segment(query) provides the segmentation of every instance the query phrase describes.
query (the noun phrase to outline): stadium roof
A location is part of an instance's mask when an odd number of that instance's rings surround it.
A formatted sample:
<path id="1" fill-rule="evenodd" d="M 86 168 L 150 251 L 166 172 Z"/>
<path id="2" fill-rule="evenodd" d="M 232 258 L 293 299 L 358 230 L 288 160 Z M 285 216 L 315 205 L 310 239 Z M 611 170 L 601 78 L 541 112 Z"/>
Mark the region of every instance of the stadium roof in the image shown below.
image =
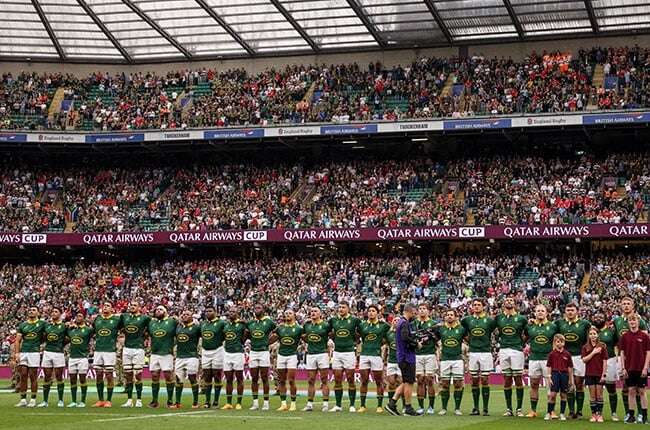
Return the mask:
<path id="1" fill-rule="evenodd" d="M 150 62 L 337 52 L 363 50 L 461 45 L 513 41 L 639 33 L 650 33 L 650 0 L 323 0 L 0 0 L 0 59 L 16 61 L 25 59 L 76 62 L 144 63 Z"/>

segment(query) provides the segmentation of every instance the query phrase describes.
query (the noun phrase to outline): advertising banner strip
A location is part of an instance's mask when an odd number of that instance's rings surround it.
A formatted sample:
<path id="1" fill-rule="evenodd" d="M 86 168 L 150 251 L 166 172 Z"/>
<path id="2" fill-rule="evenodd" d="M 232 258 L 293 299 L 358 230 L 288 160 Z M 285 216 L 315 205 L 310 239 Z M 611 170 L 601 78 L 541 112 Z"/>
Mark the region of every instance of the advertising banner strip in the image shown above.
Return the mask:
<path id="1" fill-rule="evenodd" d="M 378 242 L 391 241 L 455 241 L 492 239 L 497 240 L 544 240 L 567 239 L 650 239 L 650 224 L 592 224 L 588 225 L 523 225 L 501 226 L 442 226 L 420 227 L 312 229 L 234 230 L 175 232 L 66 233 L 35 233 L 31 234 L 11 233 L 0 233 L 0 246 L 104 246 L 163 245 L 186 244 L 237 244 L 249 242 L 298 243 L 366 241 Z"/>

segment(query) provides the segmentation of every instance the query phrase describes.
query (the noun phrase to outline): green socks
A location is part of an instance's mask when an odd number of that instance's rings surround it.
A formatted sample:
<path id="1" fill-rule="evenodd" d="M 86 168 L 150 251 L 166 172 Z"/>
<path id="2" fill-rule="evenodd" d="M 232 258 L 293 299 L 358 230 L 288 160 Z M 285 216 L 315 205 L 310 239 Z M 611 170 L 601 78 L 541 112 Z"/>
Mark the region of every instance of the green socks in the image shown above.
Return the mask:
<path id="1" fill-rule="evenodd" d="M 214 403 L 217 404 L 219 403 L 219 400 L 222 387 L 222 383 L 221 382 L 217 382 L 214 386 Z"/>
<path id="2" fill-rule="evenodd" d="M 157 403 L 159 398 L 160 384 L 159 382 L 152 382 L 152 401 L 153 403 Z"/>
<path id="3" fill-rule="evenodd" d="M 84 404 L 86 402 L 87 394 L 87 385 L 86 383 L 82 383 L 81 386 L 81 400 Z"/>
<path id="4" fill-rule="evenodd" d="M 356 389 L 349 389 L 348 392 L 350 404 L 351 407 L 353 407 L 355 403 L 356 395 Z"/>
<path id="5" fill-rule="evenodd" d="M 506 404 L 506 408 L 511 411 L 512 411 L 512 389 L 511 387 L 509 388 L 504 388 L 504 393 Z"/>
<path id="6" fill-rule="evenodd" d="M 478 410 L 479 408 L 480 389 L 478 386 L 474 387 L 474 385 L 471 389 L 472 394 L 473 406 L 474 409 Z"/>
<path id="7" fill-rule="evenodd" d="M 335 396 L 336 406 L 341 407 L 342 402 L 343 390 L 341 389 L 335 389 Z"/>
<path id="8" fill-rule="evenodd" d="M 99 401 L 104 401 L 104 382 L 102 381 L 96 383 L 97 392 Z"/>
<path id="9" fill-rule="evenodd" d="M 179 383 L 177 384 L 176 385 L 176 394 L 175 392 L 176 399 L 176 403 L 179 404 L 181 403 L 183 387 L 183 384 Z"/>
<path id="10" fill-rule="evenodd" d="M 131 399 L 132 398 L 134 385 L 133 383 L 127 383 L 125 388 L 126 388 L 127 399 Z"/>
<path id="11" fill-rule="evenodd" d="M 43 386 L 43 401 L 47 403 L 49 399 L 49 395 L 51 387 L 51 383 L 45 383 Z"/>
<path id="12" fill-rule="evenodd" d="M 517 406 L 517 410 L 518 410 L 522 409 L 523 405 L 524 393 L 524 388 L 522 387 L 516 387 L 516 394 Z"/>
<path id="13" fill-rule="evenodd" d="M 360 399 L 361 407 L 365 407 L 366 405 L 366 399 L 367 395 L 365 393 L 361 393 L 363 394 L 360 394 Z"/>
<path id="14" fill-rule="evenodd" d="M 77 402 L 77 386 L 76 384 L 72 385 L 72 383 L 70 387 L 71 391 L 72 402 L 75 403 Z"/>
<path id="15" fill-rule="evenodd" d="M 135 383 L 136 395 L 138 400 L 141 400 L 142 396 L 143 386 L 142 382 L 137 382 Z"/>
<path id="16" fill-rule="evenodd" d="M 193 383 L 191 387 L 192 388 L 193 404 L 193 405 L 197 405 L 199 400 L 198 401 L 199 395 L 199 388 L 198 383 Z"/>
<path id="17" fill-rule="evenodd" d="M 167 403 L 170 404 L 173 402 L 174 398 L 174 388 L 175 384 L 173 382 L 171 383 L 166 383 L 167 397 Z"/>
<path id="18" fill-rule="evenodd" d="M 210 383 L 208 383 L 204 385 L 205 396 L 206 400 L 205 403 L 209 405 L 211 404 L 211 399 L 212 389 L 213 385 Z"/>
<path id="19" fill-rule="evenodd" d="M 537 411 L 538 399 L 532 399 L 532 398 L 530 399 L 531 409 L 534 413 L 535 412 Z"/>
<path id="20" fill-rule="evenodd" d="M 483 410 L 486 411 L 488 410 L 488 407 L 490 395 L 490 387 L 488 386 L 483 386 L 481 389 L 482 398 L 483 402 Z"/>
<path id="21" fill-rule="evenodd" d="M 113 386 L 108 386 L 107 389 L 107 401 L 110 402 L 112 401 L 113 391 L 114 390 Z"/>
<path id="22" fill-rule="evenodd" d="M 458 388 L 460 389 L 455 389 L 454 392 L 455 409 L 458 410 L 461 408 L 461 404 L 464 390 L 463 388 Z"/>
<path id="23" fill-rule="evenodd" d="M 440 393 L 441 398 L 442 402 L 442 408 L 446 410 L 447 409 L 450 396 L 450 394 L 449 389 L 442 389 L 442 391 Z"/>
<path id="24" fill-rule="evenodd" d="M 571 414 L 575 413 L 575 407 L 576 397 L 576 393 L 574 392 L 570 393 L 567 393 L 567 400 L 569 411 Z"/>

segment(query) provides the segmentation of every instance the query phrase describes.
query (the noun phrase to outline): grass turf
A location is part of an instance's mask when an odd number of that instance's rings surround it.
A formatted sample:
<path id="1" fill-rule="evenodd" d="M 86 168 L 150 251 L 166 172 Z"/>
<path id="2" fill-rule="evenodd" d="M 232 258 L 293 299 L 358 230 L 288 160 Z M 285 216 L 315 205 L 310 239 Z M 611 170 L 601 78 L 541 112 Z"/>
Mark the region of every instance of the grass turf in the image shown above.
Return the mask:
<path id="1" fill-rule="evenodd" d="M 369 411 L 364 414 L 354 414 L 347 412 L 347 391 L 345 391 L 343 404 L 344 412 L 335 414 L 320 412 L 320 399 L 316 398 L 315 412 L 275 412 L 280 403 L 279 397 L 271 396 L 272 411 L 262 413 L 249 411 L 252 400 L 250 396 L 245 396 L 242 411 L 200 410 L 191 410 L 191 393 L 187 386 L 184 391 L 182 411 L 174 411 L 163 408 L 157 410 L 147 409 L 123 409 L 118 406 L 126 400 L 121 388 L 116 388 L 111 409 L 61 409 L 56 407 L 56 390 L 50 394 L 50 407 L 46 409 L 26 409 L 13 407 L 19 399 L 18 394 L 5 392 L 0 395 L 0 429 L 14 429 L 37 430 L 50 428 L 54 430 L 93 429 L 127 430 L 148 428 L 177 430 L 185 426 L 194 430 L 213 429 L 217 426 L 226 426 L 230 430 L 246 429 L 283 430 L 303 429 L 308 426 L 316 429 L 331 430 L 374 428 L 382 426 L 406 426 L 410 429 L 455 429 L 490 430 L 504 426 L 517 426 L 519 430 L 533 430 L 540 427 L 611 428 L 623 426 L 622 422 L 615 423 L 610 421 L 600 424 L 588 423 L 588 417 L 579 421 L 545 422 L 541 417 L 546 409 L 545 393 L 542 389 L 538 410 L 540 418 L 535 419 L 502 417 L 505 405 L 502 388 L 494 386 L 491 393 L 489 417 L 468 417 L 472 404 L 470 387 L 465 387 L 462 408 L 464 416 L 456 416 L 392 417 L 386 414 L 375 414 L 377 400 L 369 397 L 367 403 Z M 90 384 L 87 405 L 91 405 L 96 399 L 94 384 Z M 306 398 L 300 395 L 297 402 L 299 410 L 306 404 Z M 523 409 L 526 413 L 529 409 L 529 398 L 526 390 Z M 605 395 L 605 417 L 609 420 L 609 406 Z M 65 402 L 71 402 L 69 387 L 66 386 Z M 160 398 L 161 402 L 166 401 L 166 393 L 163 385 Z M 143 398 L 145 405 L 151 399 L 146 389 Z M 588 397 L 585 402 L 584 413 L 589 416 Z M 623 415 L 619 391 L 619 418 Z M 436 412 L 442 407 L 438 396 L 436 402 Z M 221 405 L 226 401 L 222 390 Z M 359 393 L 355 405 L 359 408 Z M 448 406 L 453 409 L 453 397 Z M 413 398 L 413 403 L 417 408 L 417 399 Z M 334 404 L 333 391 L 330 406 Z M 559 401 L 555 409 L 559 414 Z M 145 381 L 145 387 L 149 386 L 149 381 Z M 370 394 L 375 392 L 372 385 Z M 42 398 L 39 391 L 38 402 Z"/>

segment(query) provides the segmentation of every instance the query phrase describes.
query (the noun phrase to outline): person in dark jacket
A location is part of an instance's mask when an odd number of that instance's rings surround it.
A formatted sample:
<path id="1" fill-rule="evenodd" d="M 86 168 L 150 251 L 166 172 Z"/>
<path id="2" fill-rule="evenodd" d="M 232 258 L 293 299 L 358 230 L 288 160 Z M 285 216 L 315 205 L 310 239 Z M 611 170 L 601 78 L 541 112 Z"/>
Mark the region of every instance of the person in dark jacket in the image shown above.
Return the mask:
<path id="1" fill-rule="evenodd" d="M 397 408 L 397 402 L 401 396 L 403 399 L 405 408 L 404 413 L 406 415 L 415 416 L 419 415 L 413 408 L 411 404 L 412 392 L 413 385 L 416 379 L 415 370 L 415 362 L 416 364 L 415 351 L 420 346 L 411 322 L 415 315 L 416 308 L 410 304 L 405 304 L 402 316 L 397 324 L 396 331 L 396 338 L 397 360 L 402 376 L 402 383 L 397 389 L 393 397 L 389 401 L 388 405 L 385 406 L 385 410 L 392 415 L 401 415 Z"/>

